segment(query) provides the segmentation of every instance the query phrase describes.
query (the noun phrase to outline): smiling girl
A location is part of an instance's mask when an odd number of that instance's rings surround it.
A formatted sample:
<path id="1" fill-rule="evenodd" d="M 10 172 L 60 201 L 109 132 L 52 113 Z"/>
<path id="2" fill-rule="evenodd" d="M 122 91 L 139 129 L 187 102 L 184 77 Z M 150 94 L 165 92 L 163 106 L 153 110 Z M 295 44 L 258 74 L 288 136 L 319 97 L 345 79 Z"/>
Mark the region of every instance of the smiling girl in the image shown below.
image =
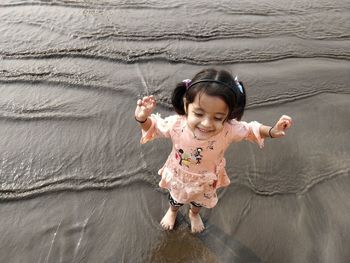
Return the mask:
<path id="1" fill-rule="evenodd" d="M 202 207 L 212 208 L 219 202 L 216 192 L 217 188 L 229 186 L 230 182 L 225 169 L 225 162 L 224 153 L 230 144 L 244 139 L 258 143 L 261 148 L 266 137 L 275 138 L 283 137 L 292 123 L 291 117 L 284 115 L 272 126 L 266 126 L 254 121 L 248 123 L 240 120 L 243 115 L 246 102 L 246 95 L 243 83 L 234 78 L 226 70 L 206 69 L 196 74 L 192 80 L 185 80 L 178 84 L 172 93 L 172 104 L 177 114 L 163 119 L 158 115 L 151 114 L 157 104 L 153 96 L 147 96 L 137 101 L 135 116 L 136 121 L 140 123 L 142 130 L 141 144 L 157 138 L 164 137 L 171 139 L 173 144 L 172 150 L 165 164 L 158 172 L 161 176 L 159 186 L 169 190 L 169 208 L 161 222 L 161 226 L 167 230 L 173 229 L 179 208 L 185 204 L 190 204 L 189 216 L 191 223 L 191 232 L 198 233 L 205 229 L 199 213 Z"/>

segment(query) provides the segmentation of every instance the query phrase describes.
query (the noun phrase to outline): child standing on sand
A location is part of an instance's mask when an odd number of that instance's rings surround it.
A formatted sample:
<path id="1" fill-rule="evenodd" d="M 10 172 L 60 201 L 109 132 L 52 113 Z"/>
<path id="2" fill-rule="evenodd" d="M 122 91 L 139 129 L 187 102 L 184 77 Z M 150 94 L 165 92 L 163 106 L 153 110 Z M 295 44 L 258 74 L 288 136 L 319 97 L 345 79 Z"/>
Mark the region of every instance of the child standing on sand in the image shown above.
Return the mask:
<path id="1" fill-rule="evenodd" d="M 159 186 L 169 190 L 169 208 L 161 222 L 161 226 L 167 230 L 173 229 L 179 207 L 185 204 L 190 204 L 189 216 L 191 224 L 191 232 L 196 233 L 201 232 L 205 228 L 199 214 L 201 207 L 212 208 L 216 205 L 218 198 L 216 192 L 218 188 L 228 186 L 230 181 L 226 173 L 224 154 L 230 143 L 238 142 L 244 139 L 256 142 L 262 148 L 265 137 L 278 138 L 285 135 L 285 130 L 291 126 L 292 119 L 284 114 L 273 127 L 263 125 L 255 121 L 248 123 L 241 120 L 246 102 L 246 96 L 243 83 L 232 77 L 230 73 L 224 70 L 206 69 L 196 74 L 192 80 L 185 80 L 177 85 L 172 94 L 172 104 L 177 114 L 163 119 L 158 115 L 151 114 L 157 105 L 153 96 L 147 96 L 137 101 L 137 106 L 135 112 L 135 118 L 142 128 L 142 134 L 141 143 L 145 143 L 155 138 L 163 137 L 170 138 L 173 144 L 171 152 L 165 164 L 159 171 L 161 178 Z"/>

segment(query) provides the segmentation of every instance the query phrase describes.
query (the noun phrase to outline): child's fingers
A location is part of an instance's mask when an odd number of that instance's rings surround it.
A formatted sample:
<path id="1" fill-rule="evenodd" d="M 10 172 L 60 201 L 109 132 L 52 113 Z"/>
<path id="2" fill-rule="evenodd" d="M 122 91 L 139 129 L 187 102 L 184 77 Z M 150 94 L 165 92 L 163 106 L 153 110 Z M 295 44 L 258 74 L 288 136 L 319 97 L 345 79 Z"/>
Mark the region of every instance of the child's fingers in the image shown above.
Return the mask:
<path id="1" fill-rule="evenodd" d="M 151 103 L 155 102 L 155 100 L 152 94 L 151 96 L 147 96 L 143 98 L 143 102 L 147 103 Z"/>
<path id="2" fill-rule="evenodd" d="M 280 121 L 279 120 L 278 127 L 281 129 L 287 129 L 289 126 L 290 125 L 288 121 L 284 120 Z"/>
<path id="3" fill-rule="evenodd" d="M 149 96 L 144 99 L 144 103 L 147 108 L 154 108 L 156 104 L 156 102 L 153 96 Z"/>
<path id="4" fill-rule="evenodd" d="M 283 129 L 288 129 L 292 124 L 292 118 L 286 115 L 285 115 L 281 116 L 281 117 L 278 122 L 278 127 L 282 128 Z"/>
<path id="5" fill-rule="evenodd" d="M 290 128 L 292 122 L 290 121 L 292 120 L 284 120 L 282 123 L 283 128 L 286 129 Z"/>
<path id="6" fill-rule="evenodd" d="M 145 106 L 143 105 L 147 104 L 148 99 L 145 97 L 141 98 L 143 99 L 138 99 L 137 101 L 137 105 L 140 106 Z"/>
<path id="7" fill-rule="evenodd" d="M 137 106 L 135 111 L 135 115 L 136 115 L 140 118 L 142 118 L 151 114 L 154 108 L 155 108 L 156 102 L 153 96 L 152 95 L 150 96 L 146 96 L 141 99 L 138 99 L 137 102 Z"/>
<path id="8" fill-rule="evenodd" d="M 155 107 L 156 106 L 156 102 L 153 98 L 152 100 L 152 106 Z"/>
<path id="9" fill-rule="evenodd" d="M 141 99 L 138 99 L 137 102 L 137 107 L 135 111 L 136 114 L 142 114 L 139 116 L 143 117 L 145 115 L 150 115 L 155 107 L 156 106 L 156 102 L 153 96 L 151 94 L 150 96 L 146 96 Z"/>
<path id="10" fill-rule="evenodd" d="M 292 123 L 292 118 L 286 115 L 282 115 L 280 118 L 280 121 L 285 121 L 291 123 Z"/>

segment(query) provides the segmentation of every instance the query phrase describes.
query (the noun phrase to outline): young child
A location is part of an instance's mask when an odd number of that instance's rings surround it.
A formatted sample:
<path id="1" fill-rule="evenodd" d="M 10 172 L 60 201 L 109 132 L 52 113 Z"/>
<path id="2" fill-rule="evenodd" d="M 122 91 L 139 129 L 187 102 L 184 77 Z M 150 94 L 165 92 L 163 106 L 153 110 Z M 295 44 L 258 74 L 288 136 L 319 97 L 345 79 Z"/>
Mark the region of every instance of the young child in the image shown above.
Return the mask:
<path id="1" fill-rule="evenodd" d="M 258 143 L 263 148 L 264 137 L 278 138 L 285 135 L 285 130 L 291 126 L 292 121 L 289 116 L 283 115 L 273 127 L 263 125 L 255 121 L 249 123 L 241 121 L 246 102 L 246 96 L 243 84 L 224 70 L 207 69 L 196 74 L 192 80 L 185 80 L 177 85 L 172 95 L 172 104 L 177 114 L 163 119 L 158 115 L 151 114 L 156 106 L 154 96 L 147 96 L 137 101 L 137 106 L 135 112 L 135 118 L 142 128 L 142 134 L 141 143 L 145 143 L 155 138 L 163 137 L 170 138 L 173 144 L 171 152 L 165 164 L 158 172 L 161 176 L 159 186 L 168 190 L 170 207 L 161 221 L 161 226 L 167 230 L 173 229 L 178 210 L 183 204 L 190 204 L 189 216 L 191 224 L 191 232 L 198 233 L 205 229 L 199 213 L 201 207 L 212 208 L 216 205 L 218 198 L 216 192 L 218 188 L 228 186 L 230 181 L 226 173 L 224 153 L 230 144 L 244 139 Z"/>

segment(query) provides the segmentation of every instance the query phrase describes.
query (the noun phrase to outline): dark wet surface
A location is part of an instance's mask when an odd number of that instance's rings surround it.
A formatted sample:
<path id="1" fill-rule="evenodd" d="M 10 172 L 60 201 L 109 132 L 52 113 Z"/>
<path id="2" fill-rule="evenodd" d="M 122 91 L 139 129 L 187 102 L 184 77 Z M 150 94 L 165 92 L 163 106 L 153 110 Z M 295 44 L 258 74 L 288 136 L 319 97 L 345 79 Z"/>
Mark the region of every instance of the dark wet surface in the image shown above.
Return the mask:
<path id="1" fill-rule="evenodd" d="M 350 52 L 349 1 L 237 1 L 166 1 L 18 1 L 4 0 L 0 5 L 0 262 L 296 262 L 348 262 L 350 239 L 350 145 L 348 141 L 350 106 Z M 164 162 L 171 143 L 159 140 L 145 145 L 139 145 L 140 131 L 132 116 L 137 98 L 146 94 L 154 94 L 158 103 L 157 110 L 165 116 L 172 114 L 169 101 L 171 92 L 176 83 L 209 66 L 218 66 L 226 68 L 245 82 L 248 95 L 248 105 L 244 120 L 255 120 L 270 125 L 283 113 L 294 118 L 294 125 L 284 140 L 267 140 L 262 151 L 255 145 L 244 142 L 231 146 L 227 153 L 227 168 L 232 184 L 219 193 L 220 199 L 216 208 L 201 213 L 208 228 L 200 235 L 190 234 L 186 207 L 181 210 L 174 232 L 168 233 L 161 230 L 159 223 L 168 206 L 165 192 L 159 189 L 157 172 Z"/>

